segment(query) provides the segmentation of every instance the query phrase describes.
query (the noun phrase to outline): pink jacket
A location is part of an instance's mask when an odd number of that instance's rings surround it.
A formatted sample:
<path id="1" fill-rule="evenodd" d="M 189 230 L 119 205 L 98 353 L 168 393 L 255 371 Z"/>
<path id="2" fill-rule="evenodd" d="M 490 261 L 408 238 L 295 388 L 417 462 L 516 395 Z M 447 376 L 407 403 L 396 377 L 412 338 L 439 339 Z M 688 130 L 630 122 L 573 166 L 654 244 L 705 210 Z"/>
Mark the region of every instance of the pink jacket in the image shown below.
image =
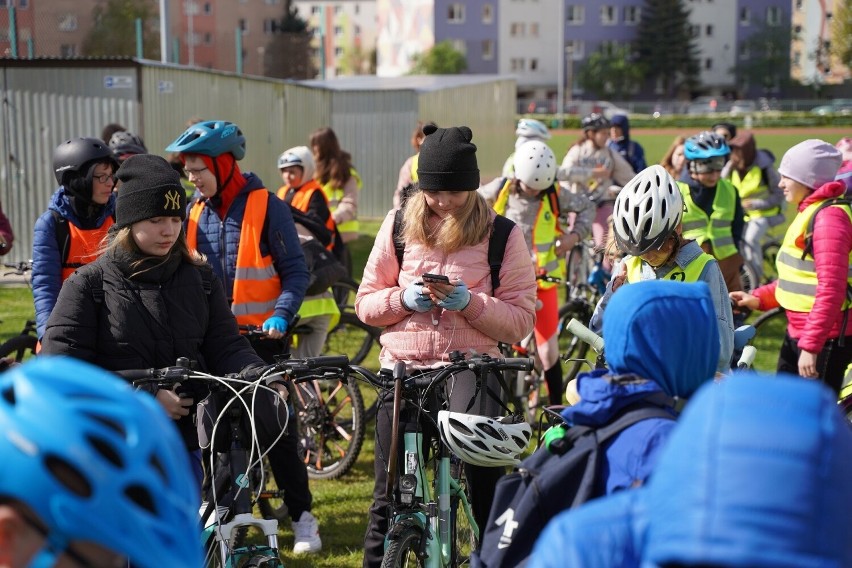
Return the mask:
<path id="1" fill-rule="evenodd" d="M 488 239 L 474 246 L 447 254 L 419 245 L 406 244 L 401 271 L 398 264 L 392 239 L 393 222 L 395 211 L 391 211 L 383 222 L 368 260 L 354 306 L 358 317 L 367 324 L 386 328 L 381 337 L 380 361 L 383 367 L 392 368 L 395 361 L 405 361 L 409 368 L 425 368 L 449 360 L 449 353 L 454 350 L 499 356 L 497 341 L 515 343 L 529 334 L 533 328 L 535 316 L 536 284 L 533 266 L 521 231 L 516 227 L 511 231 L 500 273 L 500 285 L 495 296 L 491 296 L 491 276 L 487 259 Z M 452 282 L 457 276 L 463 280 L 471 292 L 471 301 L 463 311 L 451 311 L 436 307 L 428 313 L 408 312 L 401 303 L 401 292 L 426 272 L 447 275 Z"/>
<path id="2" fill-rule="evenodd" d="M 815 303 L 810 312 L 787 312 L 789 335 L 798 340 L 799 348 L 816 354 L 821 351 L 827 339 L 839 337 L 843 314 L 841 308 L 845 298 L 849 265 L 849 254 L 852 249 L 852 226 L 846 213 L 837 207 L 828 207 L 818 213 L 814 226 L 814 258 L 818 279 Z M 800 213 L 813 202 L 843 195 L 846 187 L 843 183 L 834 181 L 823 185 L 803 200 L 798 209 Z M 763 311 L 779 306 L 775 296 L 776 281 L 755 289 L 753 293 L 760 301 L 759 309 Z M 852 335 L 852 314 L 850 314 L 844 336 Z"/>

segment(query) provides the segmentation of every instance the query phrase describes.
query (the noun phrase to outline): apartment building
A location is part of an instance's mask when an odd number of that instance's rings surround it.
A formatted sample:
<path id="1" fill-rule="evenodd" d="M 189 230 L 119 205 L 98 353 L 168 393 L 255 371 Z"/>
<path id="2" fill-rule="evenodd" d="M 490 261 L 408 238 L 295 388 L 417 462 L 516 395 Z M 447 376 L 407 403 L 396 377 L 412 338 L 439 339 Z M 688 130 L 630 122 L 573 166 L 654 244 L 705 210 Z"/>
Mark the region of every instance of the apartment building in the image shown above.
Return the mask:
<path id="1" fill-rule="evenodd" d="M 307 21 L 313 35 L 311 46 L 314 69 L 320 70 L 319 78 L 329 78 L 346 75 L 370 74 L 374 72 L 374 66 L 377 32 L 377 0 L 296 0 L 294 4 L 301 18 Z"/>
<path id="2" fill-rule="evenodd" d="M 833 31 L 833 18 L 835 9 L 842 0 L 793 0 L 792 20 L 793 36 L 791 59 L 791 75 L 793 79 L 804 84 L 838 84 L 850 79 L 850 69 L 842 65 L 838 59 L 830 54 Z"/>

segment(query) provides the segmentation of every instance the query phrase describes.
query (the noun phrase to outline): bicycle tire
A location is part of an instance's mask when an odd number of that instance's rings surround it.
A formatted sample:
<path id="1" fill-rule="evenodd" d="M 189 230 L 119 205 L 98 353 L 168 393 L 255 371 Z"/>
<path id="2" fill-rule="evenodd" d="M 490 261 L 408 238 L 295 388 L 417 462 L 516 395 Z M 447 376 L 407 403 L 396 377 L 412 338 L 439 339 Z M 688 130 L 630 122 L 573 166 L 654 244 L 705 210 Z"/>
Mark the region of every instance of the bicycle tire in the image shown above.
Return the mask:
<path id="1" fill-rule="evenodd" d="M 460 498 L 455 496 L 451 498 L 450 518 L 452 522 L 451 531 L 452 545 L 450 566 L 454 568 L 466 566 L 470 566 L 470 559 L 472 554 L 478 547 L 478 539 L 461 504 Z M 463 476 L 464 469 L 463 464 L 459 464 L 460 475 L 458 479 L 465 488 Z"/>
<path id="2" fill-rule="evenodd" d="M 594 367 L 583 363 L 587 358 L 590 346 L 585 342 L 576 337 L 567 330 L 567 324 L 573 317 L 584 323 L 588 322 L 592 315 L 593 307 L 582 300 L 576 300 L 567 303 L 560 307 L 558 314 L 558 342 L 560 354 L 566 366 L 566 372 L 564 376 L 564 385 L 574 379 L 582 370 L 590 370 Z"/>
<path id="3" fill-rule="evenodd" d="M 289 511 L 276 486 L 274 497 L 259 497 L 257 501 L 258 508 L 261 514 L 264 519 L 275 519 L 281 523 L 289 519 Z M 264 477 L 264 484 L 262 488 L 262 492 L 272 492 L 268 485 L 271 479 L 271 467 L 266 456 L 263 461 L 263 471 L 267 473 Z M 260 476 L 258 471 L 254 470 L 252 473 L 254 481 L 259 484 Z"/>
<path id="4" fill-rule="evenodd" d="M 31 335 L 19 335 L 11 338 L 0 345 L 0 358 L 11 357 L 17 362 L 22 362 L 25 357 L 35 355 L 35 351 L 37 343 L 37 338 Z"/>
<path id="5" fill-rule="evenodd" d="M 786 335 L 787 323 L 786 311 L 782 307 L 778 307 L 765 312 L 755 319 L 752 324 L 756 330 L 756 336 L 751 342 L 756 348 L 758 353 L 770 353 L 776 356 L 776 365 L 768 368 L 764 365 L 755 364 L 755 369 L 765 371 L 775 371 L 777 368 L 777 357 L 780 353 L 781 345 Z"/>
<path id="6" fill-rule="evenodd" d="M 744 261 L 739 270 L 741 282 L 742 290 L 748 293 L 757 288 L 759 284 L 756 272 L 752 265 Z"/>
<path id="7" fill-rule="evenodd" d="M 778 276 L 776 262 L 780 249 L 780 243 L 774 240 L 764 244 L 762 247 L 763 265 L 763 282 L 766 283 L 776 280 Z"/>
<path id="8" fill-rule="evenodd" d="M 588 280 L 589 270 L 589 261 L 585 252 L 587 246 L 581 243 L 571 249 L 567 255 L 566 260 L 566 275 L 565 282 L 569 295 L 580 286 L 586 284 Z"/>
<path id="9" fill-rule="evenodd" d="M 381 568 L 406 568 L 415 566 L 420 567 L 425 567 L 424 559 L 419 557 L 418 553 L 421 547 L 422 531 L 416 527 L 410 526 L 402 531 L 395 539 L 391 540 L 382 561 Z"/>
<path id="10" fill-rule="evenodd" d="M 343 313 L 354 313 L 354 302 L 360 284 L 350 277 L 346 277 L 331 285 L 331 290 L 339 309 Z"/>
<path id="11" fill-rule="evenodd" d="M 351 377 L 346 380 L 316 380 L 294 385 L 293 401 L 297 416 L 299 436 L 299 452 L 306 465 L 310 479 L 337 479 L 349 471 L 357 459 L 365 438 L 365 425 L 363 399 L 355 380 Z"/>
<path id="12" fill-rule="evenodd" d="M 338 324 L 328 333 L 323 351 L 323 355 L 347 355 L 351 365 L 361 365 L 375 345 L 379 343 L 380 329 L 363 323 L 354 313 L 343 312 L 340 316 Z"/>

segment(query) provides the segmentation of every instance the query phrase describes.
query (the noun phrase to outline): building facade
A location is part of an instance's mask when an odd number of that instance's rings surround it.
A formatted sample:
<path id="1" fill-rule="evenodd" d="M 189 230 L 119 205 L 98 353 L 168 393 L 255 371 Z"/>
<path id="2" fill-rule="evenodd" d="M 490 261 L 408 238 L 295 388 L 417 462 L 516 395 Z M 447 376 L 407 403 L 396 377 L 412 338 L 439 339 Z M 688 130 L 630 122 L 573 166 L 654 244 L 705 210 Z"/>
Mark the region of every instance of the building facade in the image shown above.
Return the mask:
<path id="1" fill-rule="evenodd" d="M 370 74 L 375 73 L 377 26 L 377 9 L 376 0 L 298 0 L 293 3 L 301 18 L 307 21 L 313 35 L 311 46 L 313 68 L 319 70 L 318 78 L 331 78 L 339 76 Z"/>
<path id="2" fill-rule="evenodd" d="M 841 0 L 793 0 L 792 21 L 794 35 L 792 43 L 791 64 L 791 78 L 804 84 L 838 84 L 850 79 L 850 69 L 842 65 L 838 59 L 829 53 L 833 36 L 832 23 L 835 9 Z"/>

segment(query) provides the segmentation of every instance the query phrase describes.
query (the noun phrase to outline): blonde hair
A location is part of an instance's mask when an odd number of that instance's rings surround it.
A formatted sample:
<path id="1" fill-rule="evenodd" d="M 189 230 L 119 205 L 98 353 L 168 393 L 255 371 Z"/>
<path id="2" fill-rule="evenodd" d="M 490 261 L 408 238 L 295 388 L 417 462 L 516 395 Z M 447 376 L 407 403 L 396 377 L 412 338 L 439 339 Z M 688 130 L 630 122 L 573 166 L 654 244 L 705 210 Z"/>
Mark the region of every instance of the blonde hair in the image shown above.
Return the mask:
<path id="1" fill-rule="evenodd" d="M 423 191 L 418 191 L 409 197 L 404 207 L 401 236 L 404 242 L 420 243 L 447 253 L 456 251 L 462 248 L 479 244 L 489 236 L 492 226 L 490 209 L 484 199 L 475 191 L 468 192 L 468 198 L 462 206 L 436 227 L 431 226 L 429 222 L 432 213 L 427 204 Z"/>
<path id="2" fill-rule="evenodd" d="M 163 256 L 161 262 L 148 266 L 143 270 L 135 271 L 149 258 L 155 258 L 144 254 L 133 239 L 131 231 L 132 225 L 121 228 L 112 236 L 108 234 L 101 245 L 101 253 L 119 248 L 139 254 L 144 256 L 131 264 L 132 273 L 130 277 L 136 276 L 154 268 L 166 262 L 173 253 L 177 252 L 185 262 L 195 265 L 206 265 L 206 258 L 202 254 L 189 249 L 184 231 L 181 231 L 169 254 Z"/>

